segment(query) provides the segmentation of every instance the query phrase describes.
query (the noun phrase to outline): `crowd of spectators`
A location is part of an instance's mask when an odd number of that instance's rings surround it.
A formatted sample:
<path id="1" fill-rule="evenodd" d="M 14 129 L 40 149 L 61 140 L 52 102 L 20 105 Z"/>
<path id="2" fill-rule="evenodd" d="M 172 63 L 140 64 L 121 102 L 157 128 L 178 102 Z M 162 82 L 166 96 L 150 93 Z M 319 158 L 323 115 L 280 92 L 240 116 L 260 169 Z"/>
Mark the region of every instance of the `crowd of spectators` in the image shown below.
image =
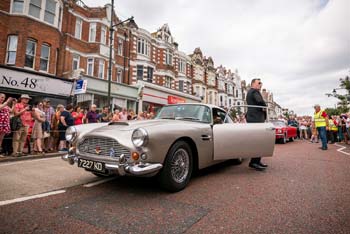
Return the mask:
<path id="1" fill-rule="evenodd" d="M 340 115 L 335 115 L 329 116 L 329 127 L 327 131 L 327 141 L 332 144 L 336 142 L 342 142 L 349 145 L 350 135 L 350 113 L 345 113 Z M 299 139 L 304 140 L 309 140 L 313 143 L 319 143 L 319 138 L 318 133 L 313 123 L 313 118 L 310 116 L 303 116 L 297 117 L 292 115 L 287 118 L 280 117 L 280 119 L 292 126 L 297 127 L 297 134 Z"/>
<path id="2" fill-rule="evenodd" d="M 65 131 L 70 126 L 90 123 L 153 119 L 154 112 L 140 112 L 137 116 L 133 109 L 119 108 L 115 108 L 111 112 L 108 106 L 98 109 L 96 105 L 91 105 L 90 108 L 84 108 L 70 104 L 65 106 L 58 104 L 55 108 L 51 106 L 50 100 L 46 98 L 41 101 L 37 101 L 30 105 L 31 96 L 25 94 L 21 95 L 20 100 L 10 97 L 6 98 L 6 94 L 0 93 L 0 147 L 1 145 L 0 157 L 9 156 L 20 157 L 27 154 L 36 154 L 43 155 L 48 152 L 67 151 L 67 143 L 65 139 Z M 329 116 L 329 127 L 327 131 L 327 138 L 329 143 L 342 142 L 348 144 L 350 137 L 350 113 Z M 311 116 L 300 116 L 290 115 L 288 119 L 283 116 L 279 116 L 278 120 L 283 121 L 287 124 L 297 128 L 297 135 L 300 140 L 308 140 L 313 143 L 319 143 L 319 138 Z M 243 113 L 234 117 L 234 122 L 239 123 L 246 123 L 245 114 Z M 25 147 L 26 151 L 22 151 Z"/>
<path id="3" fill-rule="evenodd" d="M 67 152 L 67 143 L 65 139 L 65 131 L 70 126 L 90 123 L 123 121 L 130 120 L 139 120 L 152 119 L 155 113 L 143 111 L 136 115 L 133 109 L 119 108 L 115 107 L 112 113 L 107 106 L 98 109 L 96 105 L 92 105 L 86 109 L 79 106 L 73 106 L 72 104 L 64 105 L 58 104 L 55 108 L 51 106 L 50 100 L 46 98 L 41 101 L 30 104 L 31 98 L 28 94 L 22 94 L 19 100 L 11 97 L 6 98 L 6 94 L 0 93 L 0 147 L 1 145 L 0 157 L 11 156 L 16 157 L 20 157 L 27 154 L 32 154 L 43 155 L 48 152 Z"/>

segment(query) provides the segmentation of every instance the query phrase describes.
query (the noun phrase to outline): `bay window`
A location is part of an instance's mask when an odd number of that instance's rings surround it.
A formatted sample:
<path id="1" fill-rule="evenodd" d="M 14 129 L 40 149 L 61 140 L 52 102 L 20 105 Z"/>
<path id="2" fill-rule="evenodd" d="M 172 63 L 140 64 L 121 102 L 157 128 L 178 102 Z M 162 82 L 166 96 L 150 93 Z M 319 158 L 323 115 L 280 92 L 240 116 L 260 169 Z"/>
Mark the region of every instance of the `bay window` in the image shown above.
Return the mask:
<path id="1" fill-rule="evenodd" d="M 42 1 L 40 0 L 30 0 L 29 9 L 29 15 L 30 15 L 34 17 L 39 19 L 40 17 L 41 7 Z"/>
<path id="2" fill-rule="evenodd" d="M 24 65 L 25 67 L 34 68 L 35 61 L 36 43 L 36 42 L 30 39 L 28 40 L 27 41 L 25 57 L 25 63 Z"/>
<path id="3" fill-rule="evenodd" d="M 40 65 L 40 69 L 41 71 L 45 71 L 47 72 L 49 68 L 49 62 L 50 50 L 50 46 L 45 44 L 44 43 L 41 47 Z"/>
<path id="4" fill-rule="evenodd" d="M 44 17 L 44 21 L 50 23 L 50 24 L 54 24 L 55 15 L 56 9 L 56 2 L 53 0 L 46 0 L 45 13 Z"/>

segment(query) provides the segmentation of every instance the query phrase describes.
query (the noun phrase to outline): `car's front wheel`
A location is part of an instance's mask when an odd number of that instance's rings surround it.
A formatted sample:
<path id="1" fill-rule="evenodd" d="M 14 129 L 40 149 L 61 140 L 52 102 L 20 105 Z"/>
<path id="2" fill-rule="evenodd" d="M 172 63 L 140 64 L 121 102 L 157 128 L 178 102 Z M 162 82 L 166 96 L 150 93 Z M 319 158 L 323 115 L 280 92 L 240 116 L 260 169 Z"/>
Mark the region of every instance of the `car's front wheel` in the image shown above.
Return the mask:
<path id="1" fill-rule="evenodd" d="M 171 147 L 168 153 L 164 162 L 164 166 L 159 176 L 159 181 L 161 186 L 167 190 L 172 192 L 176 192 L 181 190 L 186 187 L 190 180 L 193 169 L 193 161 L 192 152 L 190 146 L 186 142 L 182 141 L 178 141 Z"/>

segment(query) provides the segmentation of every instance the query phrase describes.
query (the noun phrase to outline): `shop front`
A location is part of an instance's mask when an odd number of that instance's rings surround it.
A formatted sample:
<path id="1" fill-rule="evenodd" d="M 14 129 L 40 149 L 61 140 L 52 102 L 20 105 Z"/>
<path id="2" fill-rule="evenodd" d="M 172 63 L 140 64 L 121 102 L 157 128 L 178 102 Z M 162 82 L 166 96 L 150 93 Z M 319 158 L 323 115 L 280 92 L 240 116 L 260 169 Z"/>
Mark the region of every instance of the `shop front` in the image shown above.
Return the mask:
<path id="1" fill-rule="evenodd" d="M 87 76 L 80 77 L 86 82 L 86 92 L 75 95 L 76 103 L 84 108 L 89 108 L 92 103 L 96 105 L 98 109 L 102 109 L 104 106 L 108 106 L 108 81 Z M 122 83 L 111 82 L 111 91 L 110 95 L 113 108 L 124 108 L 136 110 L 137 103 L 138 91 L 137 87 L 130 86 Z"/>
<path id="2" fill-rule="evenodd" d="M 73 81 L 45 74 L 14 67 L 10 67 L 2 65 L 0 65 L 0 93 L 5 93 L 7 97 L 19 98 L 23 94 L 28 94 L 32 98 L 31 101 L 32 104 L 45 98 L 49 98 L 53 107 L 59 104 L 66 105 L 70 101 L 73 85 Z"/>
<path id="3" fill-rule="evenodd" d="M 139 103 L 138 110 L 156 113 L 163 105 L 171 104 L 186 103 L 200 103 L 201 99 L 198 97 L 178 91 L 170 89 L 150 83 L 144 82 L 139 80 L 137 84 L 139 88 L 138 94 L 139 92 Z"/>

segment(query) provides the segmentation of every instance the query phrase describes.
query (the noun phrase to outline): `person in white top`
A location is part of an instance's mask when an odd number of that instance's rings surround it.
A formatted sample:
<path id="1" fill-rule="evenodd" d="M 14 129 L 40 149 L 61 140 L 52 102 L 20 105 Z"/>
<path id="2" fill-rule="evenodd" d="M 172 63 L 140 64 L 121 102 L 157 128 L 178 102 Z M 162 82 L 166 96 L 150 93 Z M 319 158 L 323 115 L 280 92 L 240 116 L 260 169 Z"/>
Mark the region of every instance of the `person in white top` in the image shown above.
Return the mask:
<path id="1" fill-rule="evenodd" d="M 119 117 L 120 121 L 127 121 L 128 119 L 127 118 L 128 114 L 126 108 L 122 108 L 122 110 L 119 114 Z"/>

